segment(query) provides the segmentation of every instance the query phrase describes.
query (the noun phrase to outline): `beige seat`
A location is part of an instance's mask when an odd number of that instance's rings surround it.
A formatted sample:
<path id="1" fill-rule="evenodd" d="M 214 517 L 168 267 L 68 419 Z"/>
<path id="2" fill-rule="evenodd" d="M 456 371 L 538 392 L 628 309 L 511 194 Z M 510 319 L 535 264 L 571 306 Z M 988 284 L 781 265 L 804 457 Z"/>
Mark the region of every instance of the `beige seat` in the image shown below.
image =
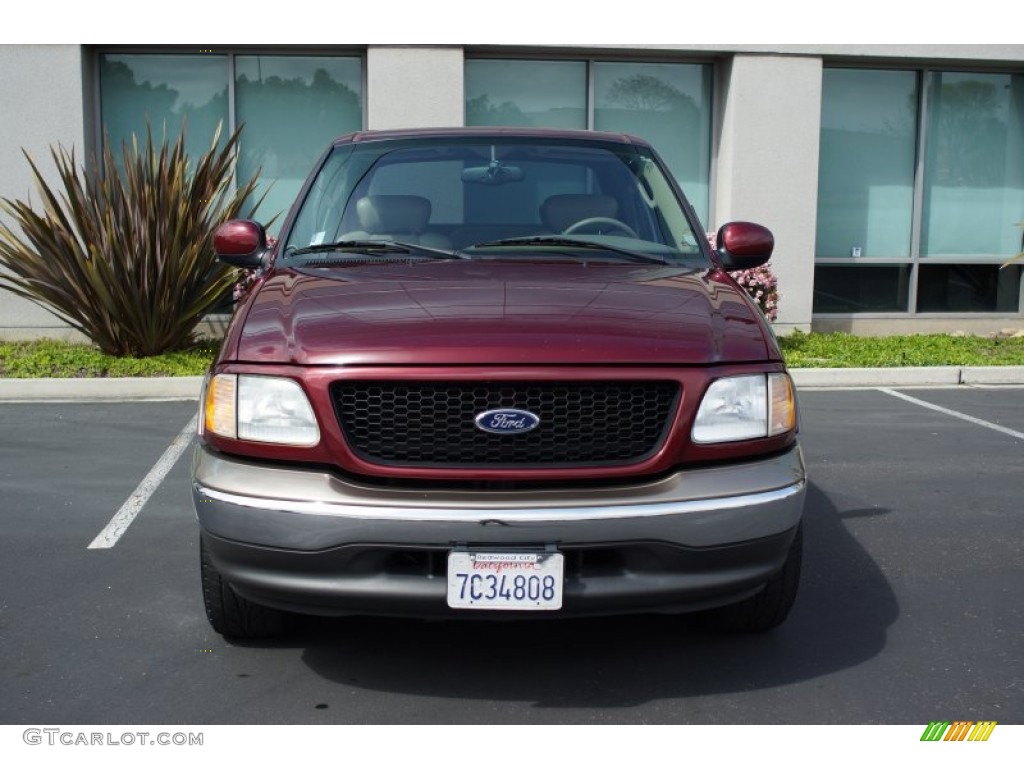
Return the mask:
<path id="1" fill-rule="evenodd" d="M 561 233 L 574 224 L 583 220 L 593 218 L 615 218 L 618 211 L 618 204 L 615 198 L 607 195 L 561 194 L 548 197 L 540 207 L 541 221 L 553 232 Z"/>
<path id="2" fill-rule="evenodd" d="M 356 215 L 361 229 L 343 234 L 339 239 L 350 240 L 368 239 L 373 240 L 396 240 L 449 250 L 452 246 L 450 240 L 443 235 L 426 231 L 432 211 L 430 200 L 422 197 L 407 195 L 368 195 L 356 201 Z"/>

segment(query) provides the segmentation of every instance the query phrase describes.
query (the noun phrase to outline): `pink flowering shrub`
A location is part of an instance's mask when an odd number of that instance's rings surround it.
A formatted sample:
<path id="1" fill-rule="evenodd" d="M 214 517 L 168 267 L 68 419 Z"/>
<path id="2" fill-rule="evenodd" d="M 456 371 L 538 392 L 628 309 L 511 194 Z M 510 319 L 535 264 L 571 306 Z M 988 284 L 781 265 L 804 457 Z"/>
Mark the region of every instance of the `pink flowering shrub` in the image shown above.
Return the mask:
<path id="1" fill-rule="evenodd" d="M 730 274 L 739 286 L 745 290 L 769 321 L 775 322 L 778 312 L 779 293 L 777 285 L 777 278 L 772 271 L 770 262 L 756 268 L 731 272 Z M 716 231 L 706 233 L 712 248 L 716 248 Z"/>
<path id="2" fill-rule="evenodd" d="M 233 300 L 236 304 L 246 297 L 251 289 L 258 281 L 262 275 L 263 271 L 262 269 L 240 269 L 236 270 L 237 274 L 232 290 L 232 296 Z M 273 248 L 276 243 L 276 239 L 268 234 L 267 239 L 267 243 L 269 247 Z"/>
<path id="3" fill-rule="evenodd" d="M 247 296 L 249 292 L 261 276 L 262 270 L 238 269 L 236 280 L 233 286 L 232 292 L 232 296 L 235 303 L 239 302 Z"/>
<path id="4" fill-rule="evenodd" d="M 773 323 L 777 318 L 779 293 L 777 287 L 777 279 L 770 267 L 770 262 L 754 269 L 738 271 L 731 274 L 739 286 L 743 288 L 754 301 L 768 320 Z"/>

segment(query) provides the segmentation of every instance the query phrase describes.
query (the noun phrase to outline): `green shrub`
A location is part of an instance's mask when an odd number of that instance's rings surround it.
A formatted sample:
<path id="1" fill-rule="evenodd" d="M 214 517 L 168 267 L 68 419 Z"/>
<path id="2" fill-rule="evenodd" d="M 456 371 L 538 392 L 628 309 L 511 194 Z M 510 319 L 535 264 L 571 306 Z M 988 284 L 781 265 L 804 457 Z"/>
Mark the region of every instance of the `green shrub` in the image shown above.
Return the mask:
<path id="1" fill-rule="evenodd" d="M 107 356 L 91 345 L 45 339 L 36 341 L 0 342 L 0 378 L 80 378 L 113 377 L 190 376 L 198 376 L 204 374 L 215 356 L 215 345 L 209 342 L 188 349 L 142 358 Z"/>
<path id="2" fill-rule="evenodd" d="M 79 168 L 73 151 L 50 149 L 60 180 L 54 189 L 47 184 L 34 161 L 26 154 L 40 198 L 40 213 L 27 202 L 2 199 L 0 206 L 21 232 L 0 222 L 0 277 L 0 287 L 38 303 L 95 343 L 105 354 L 141 357 L 187 348 L 195 342 L 196 326 L 234 283 L 235 270 L 216 261 L 212 248 L 213 231 L 225 220 L 236 217 L 255 188 L 256 178 L 232 191 L 239 130 L 218 149 L 219 128 L 208 151 L 191 162 L 185 152 L 183 134 L 171 145 L 155 146 L 148 126 L 145 145 L 140 149 L 137 138 L 123 144 L 120 165 L 107 144 L 92 168 Z M 259 201 L 244 215 L 251 218 Z"/>

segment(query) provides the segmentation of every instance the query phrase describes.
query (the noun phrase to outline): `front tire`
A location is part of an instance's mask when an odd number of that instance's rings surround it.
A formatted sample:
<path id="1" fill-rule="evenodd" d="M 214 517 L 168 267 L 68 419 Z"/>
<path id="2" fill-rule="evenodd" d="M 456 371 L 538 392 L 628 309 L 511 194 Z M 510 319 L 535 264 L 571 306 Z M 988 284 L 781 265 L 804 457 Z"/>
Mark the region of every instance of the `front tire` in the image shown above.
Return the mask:
<path id="1" fill-rule="evenodd" d="M 200 566 L 203 598 L 206 614 L 212 628 L 223 636 L 234 639 L 264 639 L 276 637 L 285 632 L 288 615 L 284 612 L 257 604 L 237 594 L 216 568 L 213 563 L 204 541 L 200 536 Z"/>
<path id="2" fill-rule="evenodd" d="M 787 617 L 795 601 L 801 572 L 803 532 L 801 523 L 791 544 L 783 567 L 770 578 L 762 591 L 740 602 L 708 611 L 702 617 L 706 626 L 714 630 L 736 633 L 751 633 L 767 631 L 781 624 Z"/>

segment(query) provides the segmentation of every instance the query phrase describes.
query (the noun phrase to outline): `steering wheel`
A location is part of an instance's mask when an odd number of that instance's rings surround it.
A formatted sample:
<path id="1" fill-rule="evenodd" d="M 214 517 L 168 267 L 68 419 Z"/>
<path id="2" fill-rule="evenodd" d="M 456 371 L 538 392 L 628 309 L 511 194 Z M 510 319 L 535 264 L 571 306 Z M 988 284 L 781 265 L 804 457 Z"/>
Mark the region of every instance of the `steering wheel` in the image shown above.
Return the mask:
<path id="1" fill-rule="evenodd" d="M 609 217 L 590 217 L 578 221 L 563 230 L 562 234 L 575 234 L 587 229 L 592 228 L 596 230 L 593 234 L 604 234 L 607 229 L 621 232 L 634 239 L 639 239 L 638 235 L 633 229 L 623 222 L 617 219 Z"/>

